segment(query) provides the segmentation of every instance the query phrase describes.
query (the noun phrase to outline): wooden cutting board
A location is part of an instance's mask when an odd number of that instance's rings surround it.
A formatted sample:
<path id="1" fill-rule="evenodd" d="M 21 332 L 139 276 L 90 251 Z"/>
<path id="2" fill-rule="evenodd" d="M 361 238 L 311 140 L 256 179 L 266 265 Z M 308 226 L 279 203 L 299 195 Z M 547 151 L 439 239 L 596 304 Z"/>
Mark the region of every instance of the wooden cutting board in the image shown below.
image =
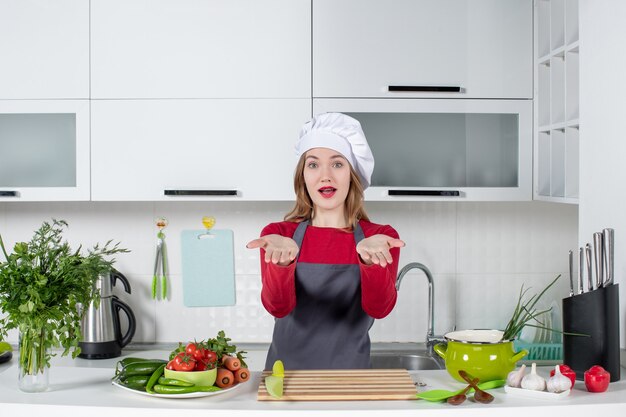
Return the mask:
<path id="1" fill-rule="evenodd" d="M 283 396 L 279 398 L 274 398 L 267 393 L 264 381 L 265 377 L 270 375 L 272 371 L 264 371 L 259 386 L 257 400 L 262 401 L 338 401 L 361 400 L 416 400 L 417 390 L 407 370 L 403 369 L 350 369 L 348 370 L 301 370 L 285 371 Z"/>

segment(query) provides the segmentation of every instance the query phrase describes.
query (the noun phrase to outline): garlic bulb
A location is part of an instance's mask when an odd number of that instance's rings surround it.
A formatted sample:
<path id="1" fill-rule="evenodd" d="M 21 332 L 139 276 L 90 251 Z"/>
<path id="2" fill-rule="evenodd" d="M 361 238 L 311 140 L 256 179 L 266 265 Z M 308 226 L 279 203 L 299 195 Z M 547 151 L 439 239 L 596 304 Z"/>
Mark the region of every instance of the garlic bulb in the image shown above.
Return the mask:
<path id="1" fill-rule="evenodd" d="M 559 365 L 555 365 L 555 374 L 548 380 L 547 384 L 547 388 L 549 392 L 558 393 L 566 391 L 570 389 L 572 384 L 570 379 L 562 374 L 560 370 Z"/>
<path id="2" fill-rule="evenodd" d="M 524 363 L 518 370 L 514 370 L 510 372 L 509 373 L 506 380 L 506 384 L 511 387 L 518 388 L 521 386 L 521 382 L 525 374 L 525 370 L 526 366 Z"/>
<path id="3" fill-rule="evenodd" d="M 540 391 L 544 391 L 546 387 L 546 382 L 544 378 L 537 374 L 536 369 L 536 363 L 532 363 L 531 373 L 523 377 L 521 384 L 521 387 L 525 389 Z"/>

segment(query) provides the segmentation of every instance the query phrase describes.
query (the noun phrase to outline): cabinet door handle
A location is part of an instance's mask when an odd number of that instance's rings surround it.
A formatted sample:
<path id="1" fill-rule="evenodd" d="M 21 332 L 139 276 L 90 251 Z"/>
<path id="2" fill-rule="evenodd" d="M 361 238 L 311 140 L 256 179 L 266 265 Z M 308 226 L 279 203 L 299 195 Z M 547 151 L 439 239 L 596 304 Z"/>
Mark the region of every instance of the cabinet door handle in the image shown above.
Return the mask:
<path id="1" fill-rule="evenodd" d="M 238 196 L 238 190 L 164 190 L 164 195 L 169 196 L 177 197 L 178 196 Z"/>
<path id="2" fill-rule="evenodd" d="M 17 191 L 12 191 L 0 190 L 0 197 L 18 197 L 19 195 Z"/>
<path id="3" fill-rule="evenodd" d="M 388 196 L 429 196 L 452 197 L 456 197 L 460 196 L 460 192 L 456 190 L 388 190 Z"/>
<path id="4" fill-rule="evenodd" d="M 388 86 L 388 91 L 391 92 L 461 92 L 461 86 L 417 86 L 395 85 L 393 86 Z"/>

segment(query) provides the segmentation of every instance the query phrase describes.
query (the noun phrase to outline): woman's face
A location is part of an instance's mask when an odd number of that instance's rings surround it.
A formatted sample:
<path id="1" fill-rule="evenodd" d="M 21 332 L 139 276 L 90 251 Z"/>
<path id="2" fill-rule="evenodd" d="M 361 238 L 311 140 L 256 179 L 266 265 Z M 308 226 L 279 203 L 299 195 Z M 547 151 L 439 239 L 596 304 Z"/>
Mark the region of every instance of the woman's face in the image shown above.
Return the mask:
<path id="1" fill-rule="evenodd" d="M 343 210 L 345 201 L 350 187 L 350 167 L 348 161 L 338 152 L 334 150 L 326 148 L 314 148 L 306 152 L 304 168 L 304 178 L 308 193 L 312 200 L 315 206 L 317 211 L 321 211 Z"/>

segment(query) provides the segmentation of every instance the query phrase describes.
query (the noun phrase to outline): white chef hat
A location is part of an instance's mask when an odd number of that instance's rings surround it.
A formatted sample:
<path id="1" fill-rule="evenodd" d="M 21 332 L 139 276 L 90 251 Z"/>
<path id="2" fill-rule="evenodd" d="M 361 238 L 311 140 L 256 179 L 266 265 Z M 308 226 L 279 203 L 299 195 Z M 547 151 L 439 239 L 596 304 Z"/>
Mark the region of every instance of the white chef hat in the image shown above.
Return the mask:
<path id="1" fill-rule="evenodd" d="M 364 189 L 370 185 L 371 177 L 374 167 L 374 159 L 364 133 L 360 124 L 356 119 L 341 113 L 323 113 L 315 116 L 303 126 L 295 147 L 296 153 L 298 157 L 311 149 L 320 147 L 332 149 L 340 153 L 346 158 L 358 175 Z"/>

